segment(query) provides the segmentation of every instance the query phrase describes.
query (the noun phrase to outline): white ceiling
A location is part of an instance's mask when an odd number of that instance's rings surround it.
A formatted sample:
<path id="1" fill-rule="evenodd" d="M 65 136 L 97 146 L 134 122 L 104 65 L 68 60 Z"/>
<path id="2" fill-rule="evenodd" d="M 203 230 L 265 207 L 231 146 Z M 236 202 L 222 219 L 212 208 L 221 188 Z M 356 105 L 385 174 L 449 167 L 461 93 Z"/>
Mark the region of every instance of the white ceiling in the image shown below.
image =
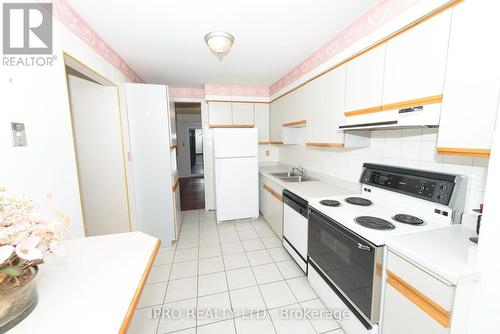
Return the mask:
<path id="1" fill-rule="evenodd" d="M 147 83 L 165 83 L 181 87 L 201 87 L 204 83 L 255 85 L 269 85 L 273 83 L 302 61 L 363 12 L 375 0 L 254 0 L 250 1 L 236 0 L 104 0 L 66 0 L 108 44 L 118 52 Z M 206 32 L 221 30 L 232 33 L 235 37 L 235 42 L 231 51 L 221 63 L 208 49 L 203 38 Z"/>

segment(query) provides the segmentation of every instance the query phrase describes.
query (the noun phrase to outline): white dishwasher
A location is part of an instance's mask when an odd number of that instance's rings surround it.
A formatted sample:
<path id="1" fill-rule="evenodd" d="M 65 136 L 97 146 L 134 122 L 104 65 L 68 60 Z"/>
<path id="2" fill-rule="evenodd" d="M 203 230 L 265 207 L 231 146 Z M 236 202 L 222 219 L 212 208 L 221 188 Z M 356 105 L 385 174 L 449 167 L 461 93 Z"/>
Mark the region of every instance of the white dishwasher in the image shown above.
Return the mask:
<path id="1" fill-rule="evenodd" d="M 284 211 L 283 218 L 284 225 L 283 230 L 283 246 L 289 253 L 297 263 L 302 270 L 307 274 L 307 259 L 308 223 L 308 202 L 300 197 L 285 189 L 283 192 L 283 199 L 284 203 L 283 210 Z"/>

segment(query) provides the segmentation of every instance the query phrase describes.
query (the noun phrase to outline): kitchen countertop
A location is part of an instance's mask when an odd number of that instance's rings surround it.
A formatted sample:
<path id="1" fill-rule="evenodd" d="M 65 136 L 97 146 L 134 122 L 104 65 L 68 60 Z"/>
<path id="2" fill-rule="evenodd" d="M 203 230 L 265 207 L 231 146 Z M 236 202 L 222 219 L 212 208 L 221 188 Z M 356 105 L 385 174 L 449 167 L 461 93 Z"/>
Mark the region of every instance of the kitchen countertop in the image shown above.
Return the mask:
<path id="1" fill-rule="evenodd" d="M 340 195 L 358 193 L 360 192 L 360 186 L 357 184 L 342 180 L 334 181 L 331 183 L 319 180 L 303 182 L 285 182 L 269 173 L 288 172 L 292 167 L 285 165 L 264 165 L 259 167 L 259 172 L 264 176 L 270 179 L 282 187 L 290 191 L 308 201 L 315 198 Z M 313 173 L 310 177 L 317 178 Z"/>
<path id="2" fill-rule="evenodd" d="M 159 240 L 140 232 L 133 232 L 93 237 L 65 240 L 66 255 L 60 256 L 49 256 L 41 267 L 36 279 L 39 299 L 38 304 L 31 314 L 7 333 L 11 334 L 40 333 L 60 334 L 75 333 L 125 333 L 131 319 L 160 244 Z"/>
<path id="3" fill-rule="evenodd" d="M 400 236 L 393 237 L 386 239 L 386 244 L 390 249 L 407 258 L 412 262 L 433 273 L 449 282 L 453 285 L 458 285 L 473 282 L 480 279 L 480 272 L 477 265 L 476 256 L 477 246 L 469 240 L 469 237 L 476 236 L 475 231 L 459 225 L 455 225 L 448 228 Z"/>

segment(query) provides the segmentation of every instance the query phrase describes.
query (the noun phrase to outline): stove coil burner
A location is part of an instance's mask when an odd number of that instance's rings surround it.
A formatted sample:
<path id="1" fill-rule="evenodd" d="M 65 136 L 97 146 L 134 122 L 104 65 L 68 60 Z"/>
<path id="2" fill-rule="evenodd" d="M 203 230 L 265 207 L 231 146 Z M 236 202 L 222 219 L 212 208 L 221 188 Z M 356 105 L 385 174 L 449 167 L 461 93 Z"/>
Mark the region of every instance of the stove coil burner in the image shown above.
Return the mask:
<path id="1" fill-rule="evenodd" d="M 406 214 L 396 214 L 393 218 L 395 221 L 406 224 L 415 225 L 420 225 L 424 224 L 424 220 L 414 216 Z"/>
<path id="2" fill-rule="evenodd" d="M 356 218 L 355 217 L 355 222 L 364 227 L 377 230 L 391 230 L 395 229 L 395 225 L 383 219 L 375 217 L 367 216 L 361 216 Z"/>
<path id="3" fill-rule="evenodd" d="M 372 205 L 372 201 L 369 200 L 365 198 L 359 197 L 349 197 L 345 199 L 345 201 L 351 204 L 362 206 L 368 206 Z"/>
<path id="4" fill-rule="evenodd" d="M 323 205 L 332 207 L 336 207 L 340 206 L 340 202 L 336 200 L 332 200 L 324 199 L 326 200 L 321 200 L 319 203 Z"/>

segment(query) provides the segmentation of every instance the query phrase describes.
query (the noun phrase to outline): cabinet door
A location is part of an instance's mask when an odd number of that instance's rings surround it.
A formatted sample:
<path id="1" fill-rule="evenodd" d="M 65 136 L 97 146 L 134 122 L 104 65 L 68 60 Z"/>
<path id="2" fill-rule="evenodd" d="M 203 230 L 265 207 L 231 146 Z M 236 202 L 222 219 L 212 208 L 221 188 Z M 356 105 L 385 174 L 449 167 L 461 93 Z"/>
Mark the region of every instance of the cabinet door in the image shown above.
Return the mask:
<path id="1" fill-rule="evenodd" d="M 263 190 L 262 195 L 262 208 L 263 216 L 278 237 L 282 238 L 283 205 L 282 201 L 281 196 L 283 189 L 278 187 L 264 177 L 261 188 Z"/>
<path id="2" fill-rule="evenodd" d="M 178 239 L 180 231 L 182 227 L 182 216 L 181 207 L 180 190 L 180 186 L 178 186 L 176 190 L 174 195 L 175 201 L 175 217 L 177 224 L 178 227 L 177 238 Z"/>
<path id="3" fill-rule="evenodd" d="M 209 125 L 233 125 L 232 104 L 229 102 L 209 102 L 208 107 L 209 105 Z"/>
<path id="4" fill-rule="evenodd" d="M 265 103 L 258 103 L 254 105 L 255 113 L 255 125 L 258 130 L 258 142 L 269 142 L 269 121 L 270 123 L 269 114 L 269 104 Z"/>
<path id="5" fill-rule="evenodd" d="M 269 128 L 270 136 L 270 142 L 282 142 L 282 129 L 284 110 L 284 100 L 285 96 L 273 102 L 270 106 L 270 130 Z"/>
<path id="6" fill-rule="evenodd" d="M 176 117 L 175 104 L 174 98 L 172 93 L 171 92 L 167 86 L 168 93 L 167 97 L 168 97 L 169 118 L 170 136 L 170 146 L 172 147 L 177 145 Z"/>
<path id="7" fill-rule="evenodd" d="M 254 125 L 254 103 L 232 103 L 232 117 L 233 125 Z"/>
<path id="8" fill-rule="evenodd" d="M 451 11 L 446 11 L 388 41 L 386 49 L 383 96 L 383 104 L 399 102 L 441 95 L 443 90 L 451 17 Z"/>
<path id="9" fill-rule="evenodd" d="M 423 334 L 444 334 L 449 333 L 449 329 L 444 327 L 426 313 L 398 291 L 390 285 L 386 285 L 384 304 L 384 312 L 382 330 L 382 334 Z"/>
<path id="10" fill-rule="evenodd" d="M 346 73 L 346 65 L 343 65 L 330 72 L 312 81 L 303 87 L 306 92 L 308 99 L 306 135 L 306 141 L 309 143 L 334 143 L 343 144 L 344 140 L 344 133 L 337 130 L 337 126 L 340 124 L 344 117 Z"/>
<path id="11" fill-rule="evenodd" d="M 494 18 L 495 11 L 484 3 L 475 1 L 465 1 L 454 8 L 451 29 L 446 73 L 438 141 L 438 152 L 442 154 L 488 156 L 494 130 L 500 89 L 499 62 L 500 55 L 497 46 L 484 31 L 491 31 L 491 23 L 499 19 Z"/>
<path id="12" fill-rule="evenodd" d="M 384 62 L 386 45 L 383 44 L 352 60 L 347 63 L 346 98 L 346 111 L 352 111 L 380 106 L 382 102 L 382 96 L 384 69 Z"/>

